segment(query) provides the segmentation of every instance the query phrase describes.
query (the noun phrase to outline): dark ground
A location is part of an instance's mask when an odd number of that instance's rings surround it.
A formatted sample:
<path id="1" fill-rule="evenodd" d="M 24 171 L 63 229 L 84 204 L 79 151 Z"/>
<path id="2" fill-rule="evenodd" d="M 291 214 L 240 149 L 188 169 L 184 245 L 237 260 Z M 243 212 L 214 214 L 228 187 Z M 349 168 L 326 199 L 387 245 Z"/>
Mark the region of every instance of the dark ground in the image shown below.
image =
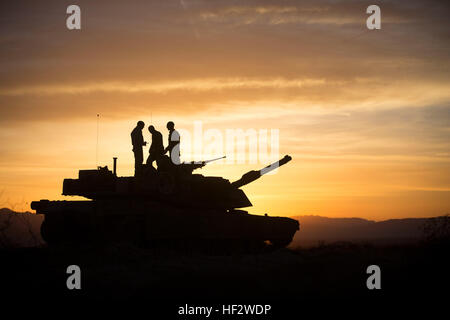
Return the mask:
<path id="1" fill-rule="evenodd" d="M 441 306 L 441 301 L 448 300 L 449 271 L 448 244 L 429 244 L 375 247 L 370 245 L 346 243 L 337 243 L 306 249 L 284 249 L 263 253 L 218 255 L 150 249 L 140 249 L 132 246 L 122 245 L 103 247 L 77 247 L 4 249 L 0 251 L 2 286 L 2 304 L 33 301 L 41 305 L 66 303 L 81 306 L 85 304 L 104 304 L 125 306 L 130 303 L 140 305 L 163 314 L 165 319 L 177 315 L 178 306 L 186 304 L 213 305 L 228 303 L 243 303 L 272 304 L 274 309 L 272 315 L 284 315 L 300 312 L 306 308 L 312 308 L 320 312 L 337 305 L 349 310 L 356 306 L 381 307 L 392 304 L 411 311 L 417 301 L 423 307 L 434 309 Z M 66 285 L 66 267 L 73 264 L 81 266 L 81 290 L 67 290 Z M 368 290 L 366 286 L 366 268 L 373 263 L 381 267 L 381 290 Z"/>

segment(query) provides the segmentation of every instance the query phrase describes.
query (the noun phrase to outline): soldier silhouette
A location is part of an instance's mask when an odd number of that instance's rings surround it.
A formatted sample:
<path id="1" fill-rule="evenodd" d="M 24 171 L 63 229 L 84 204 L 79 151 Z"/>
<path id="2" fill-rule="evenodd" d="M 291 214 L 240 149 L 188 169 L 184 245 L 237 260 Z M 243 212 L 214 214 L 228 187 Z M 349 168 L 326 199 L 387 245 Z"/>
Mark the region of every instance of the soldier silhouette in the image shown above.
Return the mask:
<path id="1" fill-rule="evenodd" d="M 153 161 L 156 161 L 158 164 L 158 160 L 163 156 L 164 150 L 162 134 L 158 131 L 155 129 L 153 125 L 149 125 L 148 129 L 152 136 L 152 142 L 149 151 L 149 155 L 146 161 L 147 166 L 148 165 L 152 165 Z"/>
<path id="2" fill-rule="evenodd" d="M 138 121 L 136 126 L 131 133 L 131 138 L 132 142 L 135 161 L 135 176 L 136 176 L 141 172 L 143 160 L 143 151 L 142 147 L 147 145 L 143 138 L 142 131 L 145 125 L 146 124 L 142 121 Z"/>
<path id="3" fill-rule="evenodd" d="M 172 163 L 176 165 L 180 164 L 180 137 L 179 132 L 175 130 L 175 126 L 173 121 L 169 121 L 166 126 L 169 131 L 168 144 L 164 151 L 164 154 L 168 152 L 169 150 L 170 158 L 172 162 Z"/>

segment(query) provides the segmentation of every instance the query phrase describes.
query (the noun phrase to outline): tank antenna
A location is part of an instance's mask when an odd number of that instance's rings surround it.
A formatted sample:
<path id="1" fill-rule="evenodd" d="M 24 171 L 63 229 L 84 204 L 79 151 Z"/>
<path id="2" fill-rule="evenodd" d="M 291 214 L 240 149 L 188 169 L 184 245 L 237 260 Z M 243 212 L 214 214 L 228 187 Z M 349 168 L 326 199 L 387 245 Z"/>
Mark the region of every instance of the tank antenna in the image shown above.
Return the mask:
<path id="1" fill-rule="evenodd" d="M 113 157 L 113 175 L 117 177 L 117 157 Z"/>
<path id="2" fill-rule="evenodd" d="M 99 140 L 99 114 L 97 114 L 97 129 L 96 146 L 96 168 L 98 165 L 98 156 Z"/>

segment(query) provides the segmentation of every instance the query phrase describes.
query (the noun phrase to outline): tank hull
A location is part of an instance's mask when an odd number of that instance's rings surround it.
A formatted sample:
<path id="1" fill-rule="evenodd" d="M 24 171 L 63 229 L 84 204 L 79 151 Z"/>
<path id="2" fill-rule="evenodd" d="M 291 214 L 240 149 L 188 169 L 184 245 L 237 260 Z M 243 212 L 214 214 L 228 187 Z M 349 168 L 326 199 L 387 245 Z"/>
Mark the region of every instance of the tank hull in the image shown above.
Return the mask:
<path id="1" fill-rule="evenodd" d="M 270 243 L 272 247 L 284 247 L 290 243 L 295 233 L 300 228 L 297 220 L 284 217 L 272 217 L 265 215 L 253 215 L 241 210 L 229 210 L 205 209 L 171 206 L 153 201 L 144 201 L 140 199 L 128 199 L 77 201 L 53 201 L 43 200 L 32 203 L 32 207 L 39 214 L 45 215 L 41 230 L 42 237 L 50 245 L 66 242 L 77 243 L 89 243 L 97 241 L 116 242 L 132 242 L 140 245 L 148 246 L 172 244 L 178 246 L 190 245 L 197 246 L 221 246 L 225 245 L 241 247 L 256 246 Z"/>

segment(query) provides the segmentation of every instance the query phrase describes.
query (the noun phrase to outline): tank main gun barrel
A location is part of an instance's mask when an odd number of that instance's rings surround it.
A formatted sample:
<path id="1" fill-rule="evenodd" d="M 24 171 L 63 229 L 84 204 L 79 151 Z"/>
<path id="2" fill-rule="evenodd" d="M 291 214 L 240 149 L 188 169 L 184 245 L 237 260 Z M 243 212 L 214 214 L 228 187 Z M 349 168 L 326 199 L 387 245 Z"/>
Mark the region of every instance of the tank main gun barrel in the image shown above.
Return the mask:
<path id="1" fill-rule="evenodd" d="M 252 182 L 258 179 L 263 175 L 285 164 L 291 160 L 292 159 L 289 155 L 285 155 L 282 159 L 271 164 L 258 171 L 259 170 L 252 170 L 244 174 L 240 179 L 233 182 L 232 185 L 237 188 L 239 188 Z"/>

